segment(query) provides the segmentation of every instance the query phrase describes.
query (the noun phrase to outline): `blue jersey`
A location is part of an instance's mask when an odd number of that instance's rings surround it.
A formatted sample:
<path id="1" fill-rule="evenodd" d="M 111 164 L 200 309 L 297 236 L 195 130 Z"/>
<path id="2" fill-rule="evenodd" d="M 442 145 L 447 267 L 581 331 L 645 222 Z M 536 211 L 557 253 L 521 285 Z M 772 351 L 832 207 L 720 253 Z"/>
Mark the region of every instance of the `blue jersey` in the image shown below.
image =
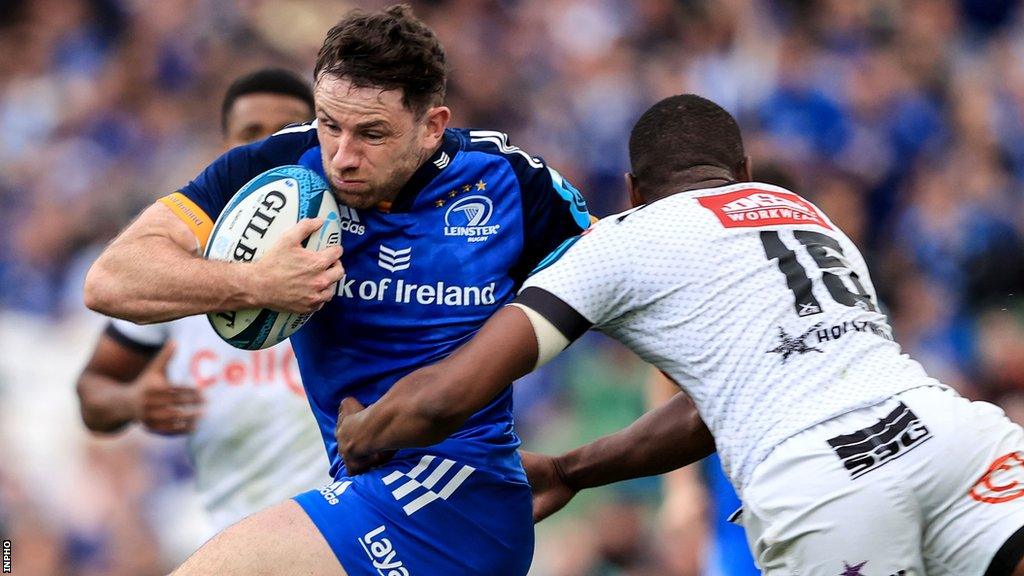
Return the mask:
<path id="1" fill-rule="evenodd" d="M 511 146 L 500 132 L 448 129 L 438 151 L 416 171 L 387 210 L 356 210 L 341 205 L 343 263 L 346 273 L 333 300 L 315 314 L 292 339 L 300 371 L 336 477 L 344 475 L 334 436 L 338 407 L 343 397 L 352 396 L 367 405 L 379 399 L 396 381 L 417 368 L 439 361 L 468 340 L 492 313 L 512 299 L 524 278 L 546 254 L 590 225 L 586 205 L 578 191 L 542 160 Z M 180 191 L 188 210 L 214 220 L 235 192 L 255 175 L 277 166 L 299 163 L 324 175 L 314 123 L 286 129 L 263 141 L 235 149 L 222 156 Z M 507 389 L 452 436 L 429 450 L 511 479 L 525 480 L 514 450 L 520 445 L 512 427 L 511 390 Z"/>

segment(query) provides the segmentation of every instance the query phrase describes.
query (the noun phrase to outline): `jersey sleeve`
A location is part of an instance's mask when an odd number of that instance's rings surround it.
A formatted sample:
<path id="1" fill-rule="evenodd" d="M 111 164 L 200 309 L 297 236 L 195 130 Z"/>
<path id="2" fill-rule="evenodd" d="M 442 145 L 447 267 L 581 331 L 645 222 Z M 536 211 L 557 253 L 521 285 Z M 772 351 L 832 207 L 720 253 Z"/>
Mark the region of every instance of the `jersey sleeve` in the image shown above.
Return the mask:
<path id="1" fill-rule="evenodd" d="M 567 240 L 546 258 L 525 282 L 514 303 L 535 310 L 555 326 L 569 340 L 576 339 L 592 326 L 600 328 L 614 321 L 628 307 L 632 293 L 628 281 L 630 274 L 629 250 L 623 243 L 613 221 L 597 224 L 585 233 Z"/>
<path id="2" fill-rule="evenodd" d="M 105 334 L 124 346 L 142 354 L 155 354 L 169 340 L 169 331 L 166 324 L 158 324 L 140 325 L 118 319 L 112 319 L 105 330 Z"/>
<path id="3" fill-rule="evenodd" d="M 254 158 L 253 145 L 246 145 L 228 151 L 203 170 L 199 175 L 178 191 L 159 200 L 188 225 L 199 241 L 202 250 L 204 249 L 216 219 L 232 196 L 250 179 L 260 173 Z"/>
<path id="4" fill-rule="evenodd" d="M 223 154 L 180 190 L 159 200 L 188 225 L 199 241 L 201 249 L 204 249 L 216 219 L 235 193 L 252 178 L 274 167 L 296 163 L 301 156 L 315 141 L 315 127 L 310 125 L 286 129 L 264 140 L 235 148 Z"/>
<path id="5" fill-rule="evenodd" d="M 528 162 L 524 162 L 516 168 L 521 190 L 524 230 L 524 241 L 523 252 L 517 267 L 513 271 L 513 276 L 520 280 L 525 278 L 538 264 L 541 260 L 568 239 L 576 236 L 589 227 L 592 221 L 585 201 L 580 191 L 554 169 L 534 157 Z"/>

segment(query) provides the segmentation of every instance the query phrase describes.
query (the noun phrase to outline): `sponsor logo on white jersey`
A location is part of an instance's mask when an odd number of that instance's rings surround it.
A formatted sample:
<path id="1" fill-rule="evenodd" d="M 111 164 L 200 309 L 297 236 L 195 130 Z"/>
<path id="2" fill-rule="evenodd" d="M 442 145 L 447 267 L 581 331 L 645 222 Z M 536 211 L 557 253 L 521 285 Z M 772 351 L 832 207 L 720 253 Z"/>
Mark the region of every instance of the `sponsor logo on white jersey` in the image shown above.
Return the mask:
<path id="1" fill-rule="evenodd" d="M 215 387 L 242 392 L 247 387 L 282 386 L 298 397 L 305 398 L 305 392 L 301 381 L 291 346 L 277 346 L 266 349 L 236 354 L 234 349 L 226 350 L 216 345 L 220 342 L 205 346 L 199 346 L 192 351 L 187 363 L 188 377 L 199 390 Z"/>
<path id="2" fill-rule="evenodd" d="M 371 561 L 375 569 L 383 576 L 410 576 L 410 572 L 398 557 L 397 552 L 390 539 L 382 536 L 386 529 L 384 524 L 366 533 L 358 541 Z"/>
<path id="3" fill-rule="evenodd" d="M 411 265 L 411 247 L 400 249 L 392 249 L 382 244 L 379 248 L 378 262 L 378 266 L 393 273 L 399 271 L 408 269 Z"/>
<path id="4" fill-rule="evenodd" d="M 396 470 L 381 480 L 385 485 L 390 486 L 402 480 L 391 492 L 396 501 L 405 501 L 403 509 L 408 517 L 437 499 L 447 500 L 465 481 L 475 470 L 473 466 L 464 465 L 456 469 L 457 463 L 452 460 L 445 458 L 435 465 L 436 456 L 426 454 L 412 469 L 404 473 Z M 422 481 L 418 479 L 431 469 L 433 470 Z M 433 489 L 440 484 L 436 493 Z"/>
<path id="5" fill-rule="evenodd" d="M 825 220 L 816 207 L 794 193 L 751 188 L 698 198 L 699 203 L 716 214 L 723 226 L 728 228 L 741 227 L 757 227 L 773 225 L 799 225 L 814 224 L 829 229 L 833 229 Z"/>
<path id="6" fill-rule="evenodd" d="M 359 236 L 365 234 L 366 228 L 360 221 L 358 213 L 355 209 L 342 205 L 339 206 L 340 217 L 339 222 L 341 230 Z"/>
<path id="7" fill-rule="evenodd" d="M 853 480 L 894 460 L 932 438 L 932 434 L 919 417 L 901 402 L 894 410 L 871 426 L 848 434 L 842 434 L 827 441 L 850 474 Z"/>
<path id="8" fill-rule="evenodd" d="M 469 242 L 479 242 L 484 241 L 499 230 L 500 224 L 488 225 L 493 213 L 493 203 L 487 196 L 474 195 L 462 198 L 451 205 L 445 213 L 445 225 L 444 232 L 445 236 L 466 237 Z"/>
<path id="9" fill-rule="evenodd" d="M 972 487 L 969 494 L 974 501 L 990 504 L 1001 504 L 1016 500 L 1024 496 L 1024 453 L 1015 451 L 1001 456 L 990 464 L 988 468 Z"/>

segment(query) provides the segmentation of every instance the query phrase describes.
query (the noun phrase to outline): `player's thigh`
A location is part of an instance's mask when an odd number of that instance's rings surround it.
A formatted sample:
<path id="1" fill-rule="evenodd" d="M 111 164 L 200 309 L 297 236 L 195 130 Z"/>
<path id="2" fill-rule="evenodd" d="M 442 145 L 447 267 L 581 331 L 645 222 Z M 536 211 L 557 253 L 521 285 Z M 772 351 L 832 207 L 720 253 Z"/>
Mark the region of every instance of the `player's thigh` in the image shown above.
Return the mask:
<path id="1" fill-rule="evenodd" d="M 525 576 L 532 560 L 534 541 L 530 488 L 525 482 L 512 481 L 443 456 L 407 450 L 385 465 L 354 477 L 343 477 L 323 488 L 300 494 L 295 498 L 320 531 L 350 576 L 411 576 L 429 574 L 449 576 Z"/>
<path id="2" fill-rule="evenodd" d="M 1011 576 L 1024 552 L 1024 430 L 1008 420 L 999 407 L 983 402 L 971 402 L 949 392 L 940 393 L 931 388 L 902 394 L 934 434 L 934 458 L 921 461 L 919 473 L 912 476 L 927 523 L 924 539 L 924 555 L 929 574 L 965 576 Z"/>
<path id="3" fill-rule="evenodd" d="M 895 463 L 887 466 L 879 460 L 850 469 L 848 457 L 861 448 L 868 452 L 876 448 L 877 430 L 884 430 L 887 435 L 900 434 L 895 429 L 910 424 L 898 402 L 888 402 L 882 405 L 854 412 L 813 428 L 784 442 L 757 468 L 743 494 L 744 509 L 742 519 L 753 554 L 764 574 L 771 576 L 854 576 L 879 575 L 921 576 L 925 573 L 921 553 L 921 526 L 920 513 Z M 850 451 L 839 454 L 828 441 L 839 437 Z M 864 456 L 857 462 L 869 462 Z"/>
<path id="4" fill-rule="evenodd" d="M 250 516 L 222 531 L 205 544 L 171 575 L 174 576 L 206 576 L 214 574 L 221 576 L 299 575 L 304 576 L 345 576 L 345 572 L 324 538 L 305 512 L 294 500 L 288 500 Z"/>

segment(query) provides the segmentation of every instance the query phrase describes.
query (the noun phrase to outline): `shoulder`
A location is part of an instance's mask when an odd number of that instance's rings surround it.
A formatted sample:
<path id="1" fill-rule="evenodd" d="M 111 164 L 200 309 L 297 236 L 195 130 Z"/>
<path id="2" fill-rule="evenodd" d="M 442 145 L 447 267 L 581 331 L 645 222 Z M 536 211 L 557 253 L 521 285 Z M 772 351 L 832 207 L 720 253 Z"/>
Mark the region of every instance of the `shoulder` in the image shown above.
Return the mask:
<path id="1" fill-rule="evenodd" d="M 473 161 L 481 163 L 493 163 L 507 166 L 515 175 L 523 189 L 546 188 L 559 185 L 565 181 L 559 173 L 548 166 L 542 157 L 533 155 L 511 143 L 508 134 L 498 131 L 474 129 L 455 129 L 462 141 L 462 150 Z"/>
<path id="2" fill-rule="evenodd" d="M 585 240 L 596 245 L 594 249 L 628 253 L 635 257 L 639 254 L 649 253 L 653 247 L 662 252 L 677 244 L 681 244 L 693 247 L 700 245 L 713 245 L 719 237 L 718 231 L 721 227 L 710 212 L 703 207 L 695 197 L 682 193 L 602 218 L 591 226 L 585 233 Z"/>
<path id="3" fill-rule="evenodd" d="M 189 186 L 198 190 L 219 191 L 224 194 L 232 194 L 243 184 L 253 177 L 265 171 L 278 166 L 294 164 L 309 150 L 317 146 L 315 123 L 299 125 L 286 128 L 260 141 L 234 148 L 226 152 L 206 168 Z"/>
<path id="4" fill-rule="evenodd" d="M 254 159 L 271 167 L 275 165 L 291 164 L 296 162 L 304 153 L 318 145 L 316 126 L 316 120 L 308 123 L 289 126 L 260 141 L 241 147 L 246 150 Z"/>
<path id="5" fill-rule="evenodd" d="M 510 143 L 508 134 L 498 131 L 474 129 L 453 129 L 460 137 L 462 141 L 462 149 L 467 152 L 476 152 L 496 160 L 500 159 L 508 162 L 515 171 L 543 170 L 546 166 L 542 158 L 533 156 L 520 148 Z"/>
<path id="6" fill-rule="evenodd" d="M 590 223 L 589 215 L 583 195 L 572 183 L 544 161 L 542 157 L 533 155 L 510 143 L 509 136 L 503 132 L 488 130 L 464 129 L 457 131 L 463 139 L 463 150 L 470 153 L 477 153 L 482 158 L 496 160 L 507 164 L 516 177 L 525 201 L 531 205 L 535 204 L 546 205 L 550 198 L 549 192 L 554 191 L 563 200 L 569 204 L 579 229 L 585 229 Z"/>

